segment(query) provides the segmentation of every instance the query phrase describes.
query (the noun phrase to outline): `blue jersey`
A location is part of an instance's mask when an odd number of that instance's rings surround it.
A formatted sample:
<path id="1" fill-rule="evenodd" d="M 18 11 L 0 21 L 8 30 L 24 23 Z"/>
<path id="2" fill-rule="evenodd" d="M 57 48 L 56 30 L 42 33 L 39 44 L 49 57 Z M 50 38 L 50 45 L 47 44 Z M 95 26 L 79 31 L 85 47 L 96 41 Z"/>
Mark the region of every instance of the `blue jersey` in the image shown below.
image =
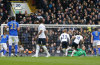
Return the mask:
<path id="1" fill-rule="evenodd" d="M 99 35 L 100 37 L 100 32 L 99 31 L 96 31 L 92 32 L 94 42 L 96 40 L 100 40 Z"/>
<path id="2" fill-rule="evenodd" d="M 9 35 L 12 36 L 18 36 L 17 28 L 19 27 L 19 23 L 15 21 L 11 21 L 7 23 L 7 26 L 9 26 Z"/>
<path id="3" fill-rule="evenodd" d="M 1 43 L 6 43 L 8 40 L 9 36 L 7 35 L 2 35 L 1 38 Z"/>

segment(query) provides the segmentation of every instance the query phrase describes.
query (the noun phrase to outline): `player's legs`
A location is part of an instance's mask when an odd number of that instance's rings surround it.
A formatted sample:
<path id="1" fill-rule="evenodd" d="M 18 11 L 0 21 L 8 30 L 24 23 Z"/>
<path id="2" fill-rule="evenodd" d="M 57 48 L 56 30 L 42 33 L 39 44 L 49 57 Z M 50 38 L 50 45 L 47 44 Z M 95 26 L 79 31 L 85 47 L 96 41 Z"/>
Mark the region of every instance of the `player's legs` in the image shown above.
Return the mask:
<path id="1" fill-rule="evenodd" d="M 66 57 L 68 54 L 68 50 L 70 50 L 72 45 L 73 45 L 73 42 L 71 46 L 71 43 L 68 48 L 66 50 Z"/>
<path id="2" fill-rule="evenodd" d="M 100 42 L 99 40 L 97 44 L 98 50 L 99 56 L 100 54 Z"/>
<path id="3" fill-rule="evenodd" d="M 41 44 L 41 40 L 39 38 L 36 46 L 36 54 L 31 57 L 38 57 L 39 49 L 40 51 L 40 46 L 39 45 Z"/>
<path id="4" fill-rule="evenodd" d="M 79 45 L 75 43 L 74 42 L 72 47 L 74 47 L 74 51 L 73 49 L 71 56 L 74 56 L 75 51 L 76 52 L 78 46 Z"/>
<path id="5" fill-rule="evenodd" d="M 4 53 L 3 52 L 4 57 L 7 51 L 7 47 L 6 43 L 3 43 Z"/>
<path id="6" fill-rule="evenodd" d="M 64 56 L 67 56 L 67 51 L 66 51 L 68 46 L 68 42 L 65 41 L 63 42 L 62 43 L 63 52 L 64 50 L 65 52 Z"/>
<path id="7" fill-rule="evenodd" d="M 51 56 L 50 55 L 45 45 L 46 45 L 46 40 L 45 39 L 41 39 L 42 43 L 43 46 L 42 46 L 44 50 L 47 54 L 46 58 L 47 57 Z"/>
<path id="8" fill-rule="evenodd" d="M 78 55 L 76 54 L 72 55 L 75 57 L 78 57 Z M 68 55 L 68 57 L 71 57 L 71 55 Z"/>
<path id="9" fill-rule="evenodd" d="M 96 51 L 97 41 L 93 41 L 93 47 L 94 53 L 96 56 Z"/>
<path id="10" fill-rule="evenodd" d="M 65 52 L 66 46 L 67 43 L 63 41 L 62 43 L 62 47 L 64 53 Z"/>
<path id="11" fill-rule="evenodd" d="M 15 55 L 17 55 L 18 45 L 18 36 L 14 36 L 15 46 Z"/>
<path id="12" fill-rule="evenodd" d="M 1 47 L 3 48 L 3 45 L 5 43 L 1 43 Z M 0 51 L 0 53 L 4 51 L 4 49 L 3 49 Z"/>
<path id="13" fill-rule="evenodd" d="M 12 36 L 9 36 L 9 56 L 11 56 L 11 55 L 12 43 L 13 42 L 12 39 L 13 39 Z"/>

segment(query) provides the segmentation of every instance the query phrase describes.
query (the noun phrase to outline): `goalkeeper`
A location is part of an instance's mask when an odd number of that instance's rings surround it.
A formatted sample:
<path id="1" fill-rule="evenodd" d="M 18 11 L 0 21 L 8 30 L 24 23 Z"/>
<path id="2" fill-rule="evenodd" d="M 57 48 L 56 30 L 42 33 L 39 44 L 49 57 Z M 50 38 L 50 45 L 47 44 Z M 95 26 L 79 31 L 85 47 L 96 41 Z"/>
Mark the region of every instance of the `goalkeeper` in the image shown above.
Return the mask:
<path id="1" fill-rule="evenodd" d="M 77 49 L 79 50 L 75 52 L 73 56 L 75 56 L 75 57 L 84 55 L 86 58 L 85 46 L 83 46 L 82 49 Z M 72 51 L 69 51 L 69 53 L 72 53 Z M 67 56 L 72 56 L 70 55 L 69 55 Z"/>

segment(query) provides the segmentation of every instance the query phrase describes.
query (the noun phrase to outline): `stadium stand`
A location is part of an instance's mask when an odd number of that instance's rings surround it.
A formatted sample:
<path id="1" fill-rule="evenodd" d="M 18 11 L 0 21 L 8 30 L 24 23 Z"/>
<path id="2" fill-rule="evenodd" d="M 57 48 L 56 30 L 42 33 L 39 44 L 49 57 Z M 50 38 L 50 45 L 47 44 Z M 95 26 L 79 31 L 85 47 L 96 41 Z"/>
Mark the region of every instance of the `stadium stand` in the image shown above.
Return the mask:
<path id="1" fill-rule="evenodd" d="M 63 24 L 71 25 L 75 24 L 78 25 L 82 24 L 91 25 L 100 25 L 100 1 L 98 0 L 33 0 L 32 4 L 33 6 L 35 5 L 38 10 L 39 8 L 39 10 L 33 13 L 33 12 L 29 14 L 28 15 L 26 10 L 24 14 L 23 15 L 20 11 L 19 14 L 16 14 L 16 21 L 17 21 L 21 24 L 35 24 L 40 20 L 38 19 L 43 19 L 44 23 L 47 24 L 61 24 L 65 25 Z M 26 53 L 29 49 L 29 51 L 33 51 L 34 54 L 35 52 L 35 48 L 36 48 L 35 46 L 37 42 L 35 41 L 37 40 L 34 40 L 35 35 L 36 37 L 37 32 L 37 28 L 26 28 L 28 29 L 24 28 L 21 28 L 21 29 L 19 33 L 19 37 L 21 44 L 22 45 L 23 45 L 25 52 Z M 59 39 L 59 35 L 62 33 L 62 29 L 58 28 L 59 29 L 46 29 L 48 30 L 48 34 L 49 40 L 46 44 L 47 47 L 50 53 L 62 53 L 62 48 L 60 43 L 61 43 Z M 79 34 L 79 32 L 82 32 L 83 34 L 84 40 L 84 44 L 80 45 L 79 47 L 83 47 L 81 46 L 85 45 L 86 49 L 86 52 L 92 54 L 93 54 L 92 46 L 91 41 L 91 32 L 93 31 L 91 27 L 87 27 L 89 28 L 84 28 L 78 29 L 80 28 L 75 28 L 74 30 L 72 29 L 68 29 L 68 33 L 70 33 L 70 37 L 71 36 Z M 10 15 L 9 14 L 9 8 L 12 6 L 9 0 L 6 1 L 6 0 L 1 1 L 1 0 L 0 1 L 0 24 L 4 23 L 3 24 L 7 23 Z M 41 47 L 40 53 L 43 53 L 43 49 Z M 22 0 L 23 2 L 27 2 L 27 0 Z M 20 1 L 18 0 L 13 0 L 16 1 Z M 23 46 L 19 47 L 22 48 L 22 47 Z M 20 51 L 21 53 L 21 48 Z"/>

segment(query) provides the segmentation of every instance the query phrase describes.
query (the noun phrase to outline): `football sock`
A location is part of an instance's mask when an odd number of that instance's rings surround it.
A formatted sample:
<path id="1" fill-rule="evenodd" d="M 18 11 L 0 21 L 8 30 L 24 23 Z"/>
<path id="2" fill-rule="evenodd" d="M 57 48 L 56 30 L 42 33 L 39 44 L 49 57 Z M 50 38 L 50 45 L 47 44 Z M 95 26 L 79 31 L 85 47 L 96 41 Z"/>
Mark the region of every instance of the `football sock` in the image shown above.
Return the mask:
<path id="1" fill-rule="evenodd" d="M 70 50 L 72 48 L 70 47 L 66 49 L 66 56 L 68 54 L 68 50 Z"/>
<path id="2" fill-rule="evenodd" d="M 18 45 L 15 45 L 15 55 L 17 55 L 17 53 Z"/>
<path id="3" fill-rule="evenodd" d="M 50 55 L 46 47 L 47 46 L 42 46 L 45 51 L 47 54 L 48 55 Z"/>
<path id="4" fill-rule="evenodd" d="M 0 52 L 0 53 L 4 51 L 4 50 L 3 48 Z"/>
<path id="5" fill-rule="evenodd" d="M 100 48 L 98 48 L 98 51 L 100 55 Z"/>
<path id="6" fill-rule="evenodd" d="M 92 49 L 94 50 L 94 54 L 96 55 L 96 48 Z"/>
<path id="7" fill-rule="evenodd" d="M 5 49 L 3 55 L 5 55 L 7 51 Z"/>
<path id="8" fill-rule="evenodd" d="M 36 45 L 36 55 L 38 56 L 39 51 L 40 49 L 39 45 Z"/>
<path id="9" fill-rule="evenodd" d="M 11 51 L 12 47 L 13 46 L 9 45 L 9 56 L 11 56 Z"/>
<path id="10" fill-rule="evenodd" d="M 72 54 L 70 55 L 73 56 L 76 50 L 73 50 Z"/>

